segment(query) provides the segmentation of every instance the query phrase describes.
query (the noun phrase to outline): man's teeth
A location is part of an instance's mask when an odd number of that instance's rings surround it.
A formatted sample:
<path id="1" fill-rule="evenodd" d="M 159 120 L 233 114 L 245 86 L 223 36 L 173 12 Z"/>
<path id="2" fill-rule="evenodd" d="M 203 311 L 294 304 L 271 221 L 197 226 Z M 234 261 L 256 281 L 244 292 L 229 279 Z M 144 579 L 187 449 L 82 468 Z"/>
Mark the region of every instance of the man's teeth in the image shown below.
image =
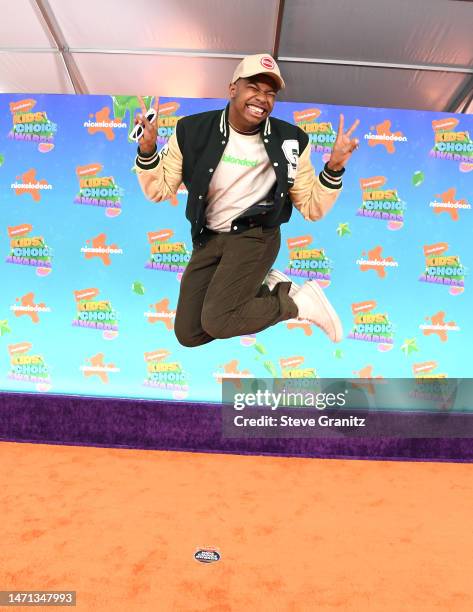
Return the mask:
<path id="1" fill-rule="evenodd" d="M 250 110 L 257 113 L 257 114 L 262 115 L 264 112 L 264 110 L 258 107 L 251 105 L 247 105 Z"/>

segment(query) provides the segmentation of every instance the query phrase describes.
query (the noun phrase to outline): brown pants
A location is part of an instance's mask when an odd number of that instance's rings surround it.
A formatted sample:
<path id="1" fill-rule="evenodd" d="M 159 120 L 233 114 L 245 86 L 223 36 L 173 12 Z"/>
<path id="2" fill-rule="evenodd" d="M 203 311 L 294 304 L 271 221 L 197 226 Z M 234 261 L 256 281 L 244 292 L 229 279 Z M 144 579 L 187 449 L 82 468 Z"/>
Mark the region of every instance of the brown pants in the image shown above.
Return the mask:
<path id="1" fill-rule="evenodd" d="M 201 245 L 197 244 L 182 278 L 175 320 L 175 333 L 178 340 L 184 346 L 198 346 L 219 338 L 226 338 L 258 332 L 274 324 L 297 316 L 297 306 L 288 295 L 290 283 L 278 283 L 271 292 L 262 282 L 276 259 L 280 246 L 280 228 L 264 228 L 257 226 L 238 234 L 226 233 L 208 235 Z"/>

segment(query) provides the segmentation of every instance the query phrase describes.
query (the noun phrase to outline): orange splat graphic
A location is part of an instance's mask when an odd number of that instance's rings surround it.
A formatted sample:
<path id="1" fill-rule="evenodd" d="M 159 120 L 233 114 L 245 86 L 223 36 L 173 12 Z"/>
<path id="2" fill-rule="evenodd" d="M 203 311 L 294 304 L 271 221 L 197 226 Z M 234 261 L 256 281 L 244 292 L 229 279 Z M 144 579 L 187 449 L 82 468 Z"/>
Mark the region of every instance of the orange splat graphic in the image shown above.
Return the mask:
<path id="1" fill-rule="evenodd" d="M 43 303 L 35 304 L 34 299 L 34 294 L 35 293 L 31 292 L 26 294 L 20 298 L 17 298 L 17 301 L 20 301 L 21 306 L 26 307 L 34 307 L 36 306 L 43 307 L 47 306 Z M 15 310 L 15 316 L 19 317 L 23 315 L 30 316 L 33 323 L 39 323 L 39 313 L 33 310 L 23 310 L 19 311 Z"/>
<path id="2" fill-rule="evenodd" d="M 455 321 L 445 322 L 445 317 L 446 313 L 443 311 L 439 311 L 430 318 L 432 325 L 438 325 L 445 326 L 456 327 Z M 444 329 L 423 329 L 423 335 L 428 336 L 436 333 L 442 342 L 446 342 L 448 339 L 448 330 Z"/>
<path id="3" fill-rule="evenodd" d="M 38 180 L 36 178 L 36 169 L 33 168 L 22 174 L 18 180 L 22 183 L 38 183 L 42 185 L 46 185 L 50 184 L 44 179 Z M 32 197 L 35 202 L 39 202 L 41 199 L 41 189 L 27 188 L 15 188 L 16 195 L 20 195 L 25 193 L 29 193 Z"/>
<path id="4" fill-rule="evenodd" d="M 110 118 L 110 107 L 104 107 L 99 111 L 95 114 L 95 118 L 92 122 L 102 122 L 110 124 L 114 123 L 118 123 L 121 121 Z M 103 132 L 107 140 L 111 141 L 115 139 L 115 134 L 112 127 L 88 127 L 88 133 L 92 135 L 99 132 Z"/>
<path id="5" fill-rule="evenodd" d="M 288 330 L 299 328 L 303 329 L 304 333 L 306 336 L 310 336 L 313 334 L 312 325 L 311 323 L 301 321 L 299 322 L 295 321 L 295 322 L 286 323 L 286 326 Z"/>
<path id="6" fill-rule="evenodd" d="M 218 366 L 224 369 L 224 373 L 216 376 L 217 382 L 221 383 L 223 378 L 225 377 L 225 374 L 235 374 L 245 376 L 251 376 L 251 372 L 248 370 L 238 370 L 238 360 L 232 360 L 225 364 Z M 239 379 L 235 379 L 231 381 L 233 382 L 237 388 L 241 388 L 241 382 Z"/>
<path id="7" fill-rule="evenodd" d="M 175 311 L 171 311 L 169 308 L 169 298 L 165 298 L 160 301 L 150 305 L 150 310 L 155 310 L 156 314 L 148 315 L 148 322 L 150 323 L 163 322 L 168 330 L 173 330 L 173 316 L 164 316 L 167 315 L 175 315 Z"/>
<path id="8" fill-rule="evenodd" d="M 391 130 L 391 120 L 386 120 L 376 126 L 376 131 L 377 135 L 396 136 L 401 137 L 404 135 L 401 131 L 393 133 Z M 381 145 L 385 146 L 388 153 L 392 154 L 395 152 L 395 148 L 394 141 L 386 140 L 368 139 L 368 145 L 372 147 L 377 145 Z"/>
<path id="9" fill-rule="evenodd" d="M 373 366 L 368 364 L 357 372 L 355 370 L 354 374 L 358 376 L 361 379 L 383 379 L 383 376 L 373 376 Z M 351 382 L 352 386 L 355 388 L 359 388 L 364 389 L 371 395 L 375 395 L 375 384 L 370 382 L 362 383 L 357 383 Z"/>
<path id="10" fill-rule="evenodd" d="M 448 204 L 448 203 L 466 205 L 468 204 L 465 199 L 457 200 L 455 198 L 456 192 L 456 188 L 452 187 L 443 193 L 439 194 L 435 194 L 435 198 L 440 198 L 443 203 Z M 439 214 L 443 212 L 450 214 L 452 221 L 458 221 L 459 217 L 459 209 L 446 206 L 445 207 L 439 206 L 435 206 L 433 210 L 435 214 Z"/>
<path id="11" fill-rule="evenodd" d="M 368 260 L 374 261 L 381 260 L 390 261 L 394 261 L 393 257 L 389 257 L 383 258 L 382 254 L 383 246 L 378 246 L 368 252 Z M 372 264 L 360 264 L 360 270 L 363 271 L 373 270 L 377 273 L 380 278 L 385 278 L 387 273 L 385 267 L 383 266 Z"/>
<path id="12" fill-rule="evenodd" d="M 104 353 L 99 353 L 87 360 L 90 364 L 90 367 L 97 367 L 102 368 L 106 367 L 113 368 L 116 366 L 113 364 L 104 364 Z M 98 371 L 84 371 L 84 377 L 98 376 L 104 384 L 109 382 L 108 373 L 103 370 Z"/>
<path id="13" fill-rule="evenodd" d="M 108 248 L 113 249 L 119 249 L 118 245 L 114 244 L 110 245 L 106 245 L 106 233 L 101 233 L 90 241 L 88 239 L 85 243 L 90 244 L 91 241 L 91 248 L 100 248 L 104 249 Z M 101 259 L 104 265 L 109 266 L 111 263 L 110 253 L 104 252 L 85 252 L 85 259 L 92 259 L 96 257 Z"/>

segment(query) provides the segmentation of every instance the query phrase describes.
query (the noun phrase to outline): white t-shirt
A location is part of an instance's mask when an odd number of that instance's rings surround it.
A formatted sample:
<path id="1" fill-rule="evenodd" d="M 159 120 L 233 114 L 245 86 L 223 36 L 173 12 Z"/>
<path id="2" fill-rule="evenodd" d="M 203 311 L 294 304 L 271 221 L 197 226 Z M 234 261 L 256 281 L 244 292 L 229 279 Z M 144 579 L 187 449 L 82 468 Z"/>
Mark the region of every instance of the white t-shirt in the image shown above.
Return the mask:
<path id="1" fill-rule="evenodd" d="M 228 232 L 231 228 L 231 222 L 252 205 L 263 201 L 275 183 L 276 176 L 265 149 L 260 133 L 253 135 L 241 135 L 230 127 L 230 136 L 223 155 L 213 174 L 208 191 L 208 203 L 206 209 L 206 226 L 217 232 Z"/>

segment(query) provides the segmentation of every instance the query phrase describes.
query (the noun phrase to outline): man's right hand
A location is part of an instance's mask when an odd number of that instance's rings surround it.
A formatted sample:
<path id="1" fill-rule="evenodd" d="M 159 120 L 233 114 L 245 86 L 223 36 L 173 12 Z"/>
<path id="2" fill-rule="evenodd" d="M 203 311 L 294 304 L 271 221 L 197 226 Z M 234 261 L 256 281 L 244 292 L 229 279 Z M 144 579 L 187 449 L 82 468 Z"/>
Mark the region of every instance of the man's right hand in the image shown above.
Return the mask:
<path id="1" fill-rule="evenodd" d="M 138 96 L 142 112 L 142 114 L 137 115 L 135 119 L 135 125 L 139 123 L 143 124 L 144 131 L 142 136 L 139 140 L 139 145 L 140 151 L 146 155 L 151 153 L 156 149 L 157 131 L 157 118 L 152 124 L 145 116 L 147 111 L 146 106 L 142 97 Z M 155 96 L 153 107 L 158 114 L 159 101 L 159 97 Z"/>

